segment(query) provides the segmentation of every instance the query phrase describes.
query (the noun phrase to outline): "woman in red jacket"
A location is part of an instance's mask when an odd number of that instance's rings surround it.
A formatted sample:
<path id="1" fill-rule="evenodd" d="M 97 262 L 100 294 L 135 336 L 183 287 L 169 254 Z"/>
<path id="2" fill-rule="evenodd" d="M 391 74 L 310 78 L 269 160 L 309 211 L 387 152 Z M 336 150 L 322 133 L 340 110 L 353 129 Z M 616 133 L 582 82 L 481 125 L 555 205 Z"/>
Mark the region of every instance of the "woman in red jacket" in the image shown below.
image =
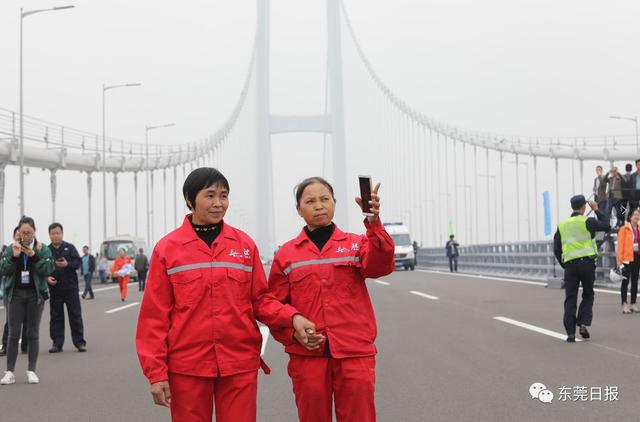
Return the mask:
<path id="1" fill-rule="evenodd" d="M 151 384 L 151 393 L 156 404 L 170 407 L 173 420 L 177 422 L 212 422 L 214 401 L 217 422 L 256 422 L 257 372 L 260 367 L 269 372 L 260 356 L 262 337 L 256 319 L 273 329 L 291 329 L 308 349 L 318 348 L 317 344 L 307 345 L 307 331 L 313 333 L 315 326 L 299 314 L 295 308 L 281 303 L 269 292 L 257 247 L 248 235 L 223 221 L 229 203 L 229 184 L 225 177 L 214 168 L 198 168 L 188 176 L 183 187 L 183 194 L 191 213 L 185 217 L 182 226 L 162 238 L 154 248 L 137 327 L 136 348 L 143 371 Z"/>
<path id="2" fill-rule="evenodd" d="M 298 185 L 295 194 L 298 213 L 305 221 L 306 225 L 298 236 L 281 247 L 275 256 L 269 278 L 269 288 L 281 302 L 294 306 L 315 322 L 318 332 L 310 334 L 308 345 L 322 345 L 318 350 L 309 350 L 297 344 L 291 329 L 272 331 L 272 336 L 285 345 L 285 350 L 290 356 L 288 371 L 292 381 L 300 422 L 332 422 L 332 405 L 334 401 L 337 422 L 373 422 L 376 418 L 374 398 L 376 321 L 364 278 L 375 278 L 387 275 L 394 270 L 394 243 L 379 220 L 380 200 L 377 194 L 380 184 L 375 186 L 370 203 L 373 215 L 364 220 L 366 236 L 343 232 L 332 222 L 335 208 L 335 200 L 332 186 L 322 178 L 314 177 L 305 180 Z"/>
<path id="3" fill-rule="evenodd" d="M 131 258 L 126 255 L 125 249 L 121 248 L 118 250 L 119 256 L 115 260 L 113 265 L 111 269 L 112 277 L 116 277 L 118 281 L 119 285 L 120 293 L 121 297 L 121 301 L 124 302 L 127 296 L 128 285 L 129 281 L 129 275 L 132 269 Z"/>

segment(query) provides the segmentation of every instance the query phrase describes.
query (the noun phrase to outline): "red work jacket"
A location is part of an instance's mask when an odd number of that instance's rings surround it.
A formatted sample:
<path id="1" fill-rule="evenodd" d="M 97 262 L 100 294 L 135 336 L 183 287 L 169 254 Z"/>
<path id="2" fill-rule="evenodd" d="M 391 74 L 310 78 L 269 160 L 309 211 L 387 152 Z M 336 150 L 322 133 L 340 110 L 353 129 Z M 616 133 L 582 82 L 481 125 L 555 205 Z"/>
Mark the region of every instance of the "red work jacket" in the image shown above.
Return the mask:
<path id="1" fill-rule="evenodd" d="M 131 264 L 131 258 L 128 256 L 124 256 L 126 257 L 122 258 L 118 256 L 115 260 L 113 265 L 111 268 L 111 273 L 115 274 L 116 275 L 118 279 L 123 278 L 129 279 L 129 275 L 123 276 L 125 277 L 121 277 L 116 273 L 121 269 L 127 264 Z"/>
<path id="2" fill-rule="evenodd" d="M 364 278 L 376 278 L 390 274 L 394 269 L 394 244 L 379 219 L 371 226 L 365 218 L 366 236 L 343 232 L 336 226 L 330 239 L 320 252 L 304 230 L 294 239 L 284 244 L 276 254 L 269 276 L 269 288 L 280 302 L 291 305 L 316 324 L 316 330 L 328 338 L 331 355 L 336 358 L 373 356 L 377 351 L 374 343 L 377 331 L 374 313 Z M 323 350 L 309 351 L 294 340 L 292 329 L 271 330 L 275 339 L 284 344 L 287 353 L 311 356 L 323 356 Z"/>
<path id="3" fill-rule="evenodd" d="M 151 383 L 168 380 L 168 372 L 194 376 L 217 377 L 257 370 L 261 365 L 260 354 L 262 339 L 256 319 L 273 329 L 292 327 L 292 318 L 297 312 L 293 307 L 280 303 L 268 290 L 265 274 L 256 245 L 248 235 L 227 224 L 223 224 L 222 231 L 210 247 L 195 234 L 188 214 L 181 227 L 161 239 L 154 248 L 137 326 L 136 346 L 143 373 Z"/>

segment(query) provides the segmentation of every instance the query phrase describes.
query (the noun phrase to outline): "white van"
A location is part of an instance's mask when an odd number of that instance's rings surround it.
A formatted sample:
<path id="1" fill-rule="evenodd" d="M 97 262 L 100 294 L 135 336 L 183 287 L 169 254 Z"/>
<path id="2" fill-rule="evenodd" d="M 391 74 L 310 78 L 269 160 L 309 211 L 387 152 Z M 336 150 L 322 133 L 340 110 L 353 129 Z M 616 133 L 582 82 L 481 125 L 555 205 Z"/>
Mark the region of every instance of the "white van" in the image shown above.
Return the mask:
<path id="1" fill-rule="evenodd" d="M 396 268 L 402 267 L 406 270 L 415 270 L 415 258 L 414 251 L 409 229 L 403 223 L 399 222 L 400 223 L 383 223 L 387 232 L 393 240 L 395 245 L 395 264 Z"/>
<path id="2" fill-rule="evenodd" d="M 106 272 L 109 272 L 114 263 L 115 259 L 117 258 L 119 249 L 123 248 L 127 256 L 131 257 L 133 264 L 140 248 L 146 251 L 146 243 L 144 239 L 127 235 L 119 235 L 107 238 L 101 243 L 100 250 L 101 254 L 107 258 L 109 267 Z M 137 273 L 134 268 L 129 276 L 133 280 L 137 280 Z"/>

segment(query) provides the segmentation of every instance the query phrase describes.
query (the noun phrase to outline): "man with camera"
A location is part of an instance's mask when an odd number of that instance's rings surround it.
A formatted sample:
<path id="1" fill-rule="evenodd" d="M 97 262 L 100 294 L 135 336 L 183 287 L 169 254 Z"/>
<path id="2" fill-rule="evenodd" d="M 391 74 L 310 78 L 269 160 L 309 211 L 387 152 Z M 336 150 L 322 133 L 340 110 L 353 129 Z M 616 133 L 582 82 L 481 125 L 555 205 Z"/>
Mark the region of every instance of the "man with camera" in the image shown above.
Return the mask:
<path id="1" fill-rule="evenodd" d="M 49 246 L 54 259 L 55 269 L 53 273 L 48 279 L 50 294 L 50 334 L 53 344 L 48 353 L 55 353 L 62 352 L 65 336 L 65 328 L 64 307 L 66 304 L 73 344 L 79 352 L 86 352 L 86 343 L 83 332 L 83 325 L 79 295 L 78 275 L 77 271 L 81 265 L 81 259 L 77 250 L 73 244 L 63 241 L 63 228 L 61 224 L 54 222 L 49 227 L 49 234 L 51 242 Z"/>

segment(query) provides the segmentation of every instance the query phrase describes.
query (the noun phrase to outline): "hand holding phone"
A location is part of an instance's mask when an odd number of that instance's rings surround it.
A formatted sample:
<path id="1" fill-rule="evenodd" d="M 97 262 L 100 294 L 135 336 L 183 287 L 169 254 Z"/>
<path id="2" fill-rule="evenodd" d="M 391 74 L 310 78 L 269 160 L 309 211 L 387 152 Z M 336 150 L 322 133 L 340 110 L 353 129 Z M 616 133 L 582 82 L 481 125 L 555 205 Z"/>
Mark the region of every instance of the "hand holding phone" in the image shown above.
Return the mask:
<path id="1" fill-rule="evenodd" d="M 64 257 L 60 257 L 56 259 L 55 263 L 56 267 L 64 268 L 68 266 L 68 263 Z"/>
<path id="2" fill-rule="evenodd" d="M 378 191 L 381 183 L 377 183 L 373 189 L 371 189 L 371 176 L 359 176 L 360 190 L 361 195 L 359 198 L 355 198 L 357 204 L 361 207 L 363 214 L 367 216 L 370 223 L 375 222 L 378 218 L 380 211 L 380 199 L 378 195 Z"/>
<path id="3" fill-rule="evenodd" d="M 359 176 L 360 198 L 359 204 L 361 207 L 363 215 L 368 216 L 373 216 L 373 213 L 371 211 L 371 203 L 370 205 L 372 195 L 371 178 L 370 176 Z"/>

